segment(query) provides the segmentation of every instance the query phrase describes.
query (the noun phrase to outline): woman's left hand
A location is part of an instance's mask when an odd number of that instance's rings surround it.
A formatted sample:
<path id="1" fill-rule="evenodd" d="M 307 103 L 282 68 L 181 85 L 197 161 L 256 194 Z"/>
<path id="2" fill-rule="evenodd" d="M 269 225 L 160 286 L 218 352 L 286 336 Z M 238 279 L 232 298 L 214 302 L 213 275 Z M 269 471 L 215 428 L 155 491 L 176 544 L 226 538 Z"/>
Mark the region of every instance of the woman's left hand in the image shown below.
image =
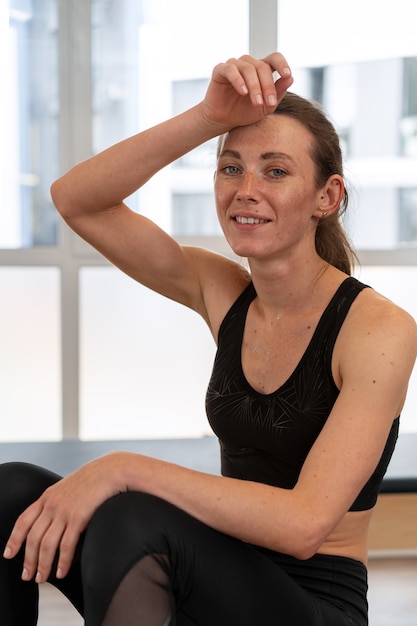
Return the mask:
<path id="1" fill-rule="evenodd" d="M 90 462 L 45 490 L 43 494 L 18 517 L 4 552 L 4 558 L 13 558 L 26 540 L 22 580 L 30 580 L 35 577 L 37 583 L 45 582 L 50 574 L 53 561 L 58 550 L 59 552 L 56 576 L 61 579 L 68 573 L 80 535 L 86 528 L 97 508 L 110 497 L 127 489 L 117 484 L 124 453 L 117 453 L 104 456 Z"/>

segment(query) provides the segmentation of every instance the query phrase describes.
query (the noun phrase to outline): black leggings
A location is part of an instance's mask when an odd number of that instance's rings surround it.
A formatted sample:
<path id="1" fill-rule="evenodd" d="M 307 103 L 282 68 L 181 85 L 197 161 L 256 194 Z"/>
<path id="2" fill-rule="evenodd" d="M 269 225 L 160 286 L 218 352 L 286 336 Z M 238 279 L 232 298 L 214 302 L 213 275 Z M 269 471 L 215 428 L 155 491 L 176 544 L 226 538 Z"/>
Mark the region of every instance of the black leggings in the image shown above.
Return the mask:
<path id="1" fill-rule="evenodd" d="M 365 626 L 367 622 L 367 574 L 363 563 L 346 558 L 318 555 L 305 561 L 254 547 L 213 530 L 164 500 L 140 492 L 129 492 L 112 497 L 99 508 L 80 540 L 71 570 L 65 579 L 59 581 L 52 575 L 49 581 L 64 593 L 83 616 L 87 626 L 271 626 Z M 60 479 L 58 475 L 25 463 L 0 464 L 0 549 L 3 549 L 17 516 L 51 484 Z M 22 553 L 11 561 L 0 558 L 0 623 L 4 626 L 33 626 L 37 623 L 38 587 L 34 582 L 21 582 Z"/>

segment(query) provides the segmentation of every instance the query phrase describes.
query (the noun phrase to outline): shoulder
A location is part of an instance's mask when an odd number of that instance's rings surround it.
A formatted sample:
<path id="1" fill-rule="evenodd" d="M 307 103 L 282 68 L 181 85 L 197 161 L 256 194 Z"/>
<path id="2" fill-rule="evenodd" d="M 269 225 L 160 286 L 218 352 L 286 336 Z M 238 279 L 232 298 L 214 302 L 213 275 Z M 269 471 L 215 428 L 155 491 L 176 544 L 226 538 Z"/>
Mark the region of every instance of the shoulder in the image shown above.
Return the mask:
<path id="1" fill-rule="evenodd" d="M 358 295 L 352 307 L 349 323 L 349 330 L 355 334 L 377 334 L 389 332 L 388 334 L 398 336 L 403 335 L 417 344 L 417 328 L 416 321 L 409 313 L 380 293 L 371 288 L 365 288 Z"/>
<path id="2" fill-rule="evenodd" d="M 362 386 L 366 381 L 374 383 L 376 378 L 380 378 L 387 387 L 407 384 L 413 368 L 417 352 L 417 324 L 410 314 L 381 294 L 370 288 L 366 288 L 361 291 L 354 302 L 342 328 L 337 344 L 337 365 L 342 381 L 351 381 L 355 387 Z"/>
<path id="3" fill-rule="evenodd" d="M 341 333 L 341 342 L 348 342 L 354 346 L 373 346 L 381 349 L 385 346 L 394 349 L 401 349 L 407 346 L 407 351 L 414 355 L 417 350 L 417 326 L 413 317 L 406 311 L 383 295 L 371 288 L 365 288 L 359 293 L 352 306 Z"/>
<path id="4" fill-rule="evenodd" d="M 193 247 L 185 247 L 184 252 L 189 258 L 198 276 L 201 292 L 201 300 L 203 304 L 203 311 L 199 311 L 207 322 L 214 337 L 217 338 L 218 330 L 223 319 L 227 312 L 250 282 L 251 278 L 249 273 L 243 262 L 239 262 L 228 257 L 203 248 Z"/>

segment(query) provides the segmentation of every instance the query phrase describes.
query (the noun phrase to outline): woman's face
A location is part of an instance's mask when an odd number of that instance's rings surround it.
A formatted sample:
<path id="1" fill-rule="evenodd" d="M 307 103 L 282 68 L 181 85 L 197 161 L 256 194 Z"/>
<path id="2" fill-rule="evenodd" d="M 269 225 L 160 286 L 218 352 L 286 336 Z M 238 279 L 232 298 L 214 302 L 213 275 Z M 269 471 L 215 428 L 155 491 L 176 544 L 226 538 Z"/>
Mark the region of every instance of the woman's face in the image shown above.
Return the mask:
<path id="1" fill-rule="evenodd" d="M 218 218 L 226 238 L 237 255 L 250 258 L 265 258 L 289 253 L 293 249 L 303 253 L 314 248 L 314 239 L 317 220 L 321 215 L 319 208 L 321 194 L 315 183 L 315 167 L 310 154 L 313 138 L 310 132 L 298 121 L 284 115 L 272 115 L 257 124 L 232 130 L 226 138 L 219 157 L 215 178 L 215 195 Z"/>

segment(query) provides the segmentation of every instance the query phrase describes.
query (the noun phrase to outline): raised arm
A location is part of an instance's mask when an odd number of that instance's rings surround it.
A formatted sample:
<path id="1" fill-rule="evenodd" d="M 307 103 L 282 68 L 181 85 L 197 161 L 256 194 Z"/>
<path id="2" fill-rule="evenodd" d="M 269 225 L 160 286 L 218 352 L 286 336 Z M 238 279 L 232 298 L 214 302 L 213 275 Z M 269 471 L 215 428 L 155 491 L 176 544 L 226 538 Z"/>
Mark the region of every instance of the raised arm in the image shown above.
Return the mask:
<path id="1" fill-rule="evenodd" d="M 128 209 L 123 200 L 143 185 L 157 172 L 197 146 L 236 126 L 251 124 L 271 112 L 292 82 L 289 69 L 282 55 L 274 53 L 261 62 L 248 56 L 221 64 L 215 67 L 205 100 L 180 115 L 125 140 L 76 166 L 52 185 L 51 192 L 56 207 L 70 227 L 122 270 L 146 286 L 205 314 L 204 282 L 209 266 L 216 276 L 224 276 L 224 268 L 219 259 L 211 266 L 207 262 L 207 253 L 185 250 L 153 223 Z M 277 74 L 282 77 L 275 81 Z"/>

